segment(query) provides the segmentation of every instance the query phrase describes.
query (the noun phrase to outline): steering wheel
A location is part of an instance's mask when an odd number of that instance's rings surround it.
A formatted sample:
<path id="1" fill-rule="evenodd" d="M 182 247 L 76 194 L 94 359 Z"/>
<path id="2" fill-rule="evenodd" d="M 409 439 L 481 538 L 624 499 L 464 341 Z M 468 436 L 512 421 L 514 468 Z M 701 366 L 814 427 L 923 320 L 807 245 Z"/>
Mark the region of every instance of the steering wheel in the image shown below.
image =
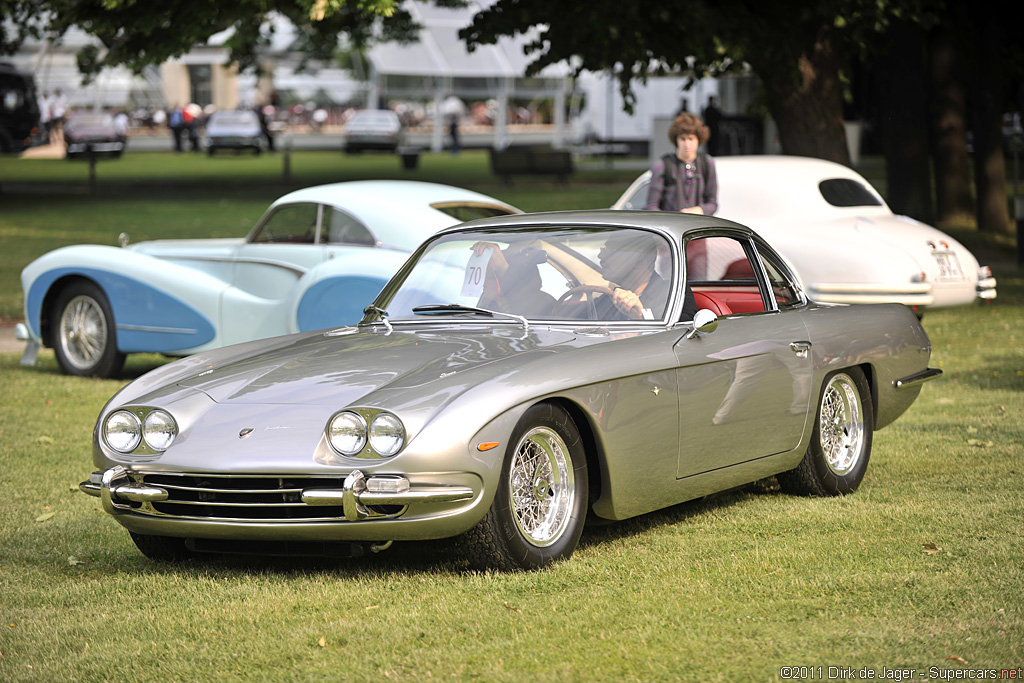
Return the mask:
<path id="1" fill-rule="evenodd" d="M 560 304 L 573 298 L 578 298 L 585 294 L 605 294 L 610 296 L 614 293 L 611 288 L 597 285 L 579 285 L 569 289 L 560 296 L 556 302 Z M 590 319 L 597 320 L 596 304 L 593 296 L 587 296 L 587 301 L 589 305 Z"/>

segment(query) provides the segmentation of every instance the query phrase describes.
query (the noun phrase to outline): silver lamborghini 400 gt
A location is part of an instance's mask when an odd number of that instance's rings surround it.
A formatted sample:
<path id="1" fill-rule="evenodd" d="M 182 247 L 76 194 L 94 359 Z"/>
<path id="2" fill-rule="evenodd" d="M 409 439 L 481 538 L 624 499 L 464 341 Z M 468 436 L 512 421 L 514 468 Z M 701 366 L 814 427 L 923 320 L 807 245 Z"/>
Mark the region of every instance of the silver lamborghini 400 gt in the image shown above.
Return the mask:
<path id="1" fill-rule="evenodd" d="M 723 219 L 652 212 L 599 211 L 505 216 L 478 220 L 444 230 L 421 246 L 369 306 L 360 324 L 244 343 L 199 354 L 165 365 L 127 385 L 102 410 L 94 433 L 94 473 L 81 486 L 128 530 L 140 550 L 153 559 L 175 559 L 202 552 L 234 552 L 318 554 L 344 548 L 384 549 L 394 541 L 459 537 L 469 557 L 481 565 L 510 570 L 538 568 L 572 555 L 588 517 L 620 520 L 774 475 L 787 491 L 828 496 L 852 493 L 866 474 L 873 433 L 899 418 L 938 370 L 928 369 L 931 343 L 911 309 L 899 304 L 825 305 L 808 301 L 784 259 L 751 230 Z"/>

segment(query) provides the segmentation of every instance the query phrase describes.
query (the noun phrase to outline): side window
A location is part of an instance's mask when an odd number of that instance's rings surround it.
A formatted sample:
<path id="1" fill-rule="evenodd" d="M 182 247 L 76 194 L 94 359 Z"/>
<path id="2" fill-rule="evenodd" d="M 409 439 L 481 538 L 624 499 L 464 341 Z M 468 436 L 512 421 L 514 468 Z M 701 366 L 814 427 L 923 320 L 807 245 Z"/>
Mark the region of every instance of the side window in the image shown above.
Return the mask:
<path id="1" fill-rule="evenodd" d="M 774 255 L 765 251 L 758 245 L 757 250 L 765 266 L 769 279 L 771 290 L 779 309 L 797 306 L 803 302 L 798 288 L 793 281 L 787 268 L 782 265 Z"/>
<path id="2" fill-rule="evenodd" d="M 277 208 L 262 225 L 250 241 L 254 243 L 273 243 L 314 244 L 316 237 L 318 204 L 288 204 Z"/>
<path id="3" fill-rule="evenodd" d="M 642 210 L 646 204 L 649 192 L 650 185 L 649 181 L 640 186 L 632 196 L 623 204 L 622 209 L 627 210 Z"/>
<path id="4" fill-rule="evenodd" d="M 707 308 L 721 315 L 757 312 L 763 312 L 765 308 L 764 301 L 754 269 L 740 240 L 724 236 L 714 236 L 689 240 L 686 245 L 686 281 L 693 294 L 698 308 Z"/>
<path id="5" fill-rule="evenodd" d="M 376 241 L 368 229 L 360 222 L 350 215 L 337 209 L 324 206 L 324 223 L 321 240 L 330 244 L 342 244 L 374 246 Z"/>

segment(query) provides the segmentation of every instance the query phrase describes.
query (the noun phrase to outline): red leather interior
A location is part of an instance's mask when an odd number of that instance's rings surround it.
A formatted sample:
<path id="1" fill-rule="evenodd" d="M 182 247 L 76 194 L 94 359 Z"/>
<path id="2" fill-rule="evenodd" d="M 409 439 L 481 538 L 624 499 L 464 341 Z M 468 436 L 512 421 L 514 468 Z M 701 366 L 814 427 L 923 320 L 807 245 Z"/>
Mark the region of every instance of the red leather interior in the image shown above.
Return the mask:
<path id="1" fill-rule="evenodd" d="M 727 304 L 716 297 L 704 292 L 694 291 L 693 293 L 698 309 L 708 309 L 720 316 L 728 315 L 733 312 Z"/>

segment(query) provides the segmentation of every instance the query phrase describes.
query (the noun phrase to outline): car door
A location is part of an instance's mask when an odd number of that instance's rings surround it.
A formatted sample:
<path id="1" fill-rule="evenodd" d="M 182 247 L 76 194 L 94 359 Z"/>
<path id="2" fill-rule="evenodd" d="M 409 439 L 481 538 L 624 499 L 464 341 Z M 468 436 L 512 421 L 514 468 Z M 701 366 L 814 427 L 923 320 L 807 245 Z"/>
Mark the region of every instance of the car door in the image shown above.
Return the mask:
<path id="1" fill-rule="evenodd" d="M 677 476 L 682 478 L 793 450 L 798 447 L 807 424 L 812 380 L 810 345 L 800 312 L 806 303 L 786 268 L 774 253 L 744 236 L 722 233 L 691 239 L 686 245 L 688 284 L 701 307 L 721 310 L 718 330 L 680 339 L 675 346 L 679 395 L 679 450 Z M 775 262 L 761 259 L 769 255 Z"/>

